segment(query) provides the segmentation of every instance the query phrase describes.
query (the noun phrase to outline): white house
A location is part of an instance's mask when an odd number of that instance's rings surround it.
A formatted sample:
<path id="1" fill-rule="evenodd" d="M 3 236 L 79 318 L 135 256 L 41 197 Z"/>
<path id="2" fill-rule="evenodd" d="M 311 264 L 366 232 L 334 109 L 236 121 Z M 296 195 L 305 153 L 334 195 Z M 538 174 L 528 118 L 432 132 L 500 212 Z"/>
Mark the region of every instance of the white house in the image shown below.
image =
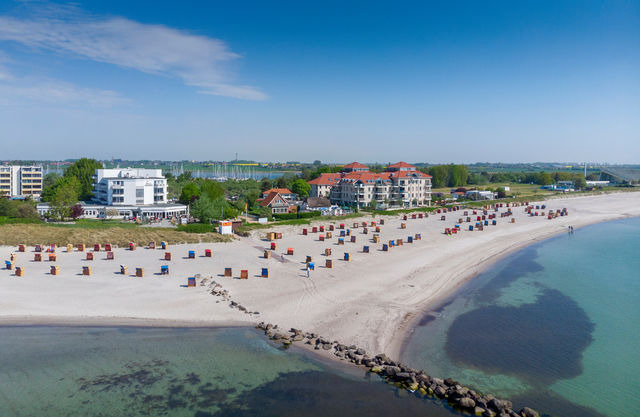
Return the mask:
<path id="1" fill-rule="evenodd" d="M 158 169 L 149 169 L 128 168 L 124 169 L 96 169 L 94 177 L 94 200 L 99 204 L 118 206 L 135 206 L 161 204 L 167 204 L 167 181 L 162 174 L 162 170 Z"/>
<path id="2" fill-rule="evenodd" d="M 610 183 L 610 181 L 605 181 L 591 180 L 587 180 L 585 184 L 589 187 L 599 187 L 608 186 Z"/>
<path id="3" fill-rule="evenodd" d="M 467 198 L 471 200 L 491 200 L 495 198 L 494 193 L 491 191 L 470 190 L 465 193 L 465 198 Z"/>

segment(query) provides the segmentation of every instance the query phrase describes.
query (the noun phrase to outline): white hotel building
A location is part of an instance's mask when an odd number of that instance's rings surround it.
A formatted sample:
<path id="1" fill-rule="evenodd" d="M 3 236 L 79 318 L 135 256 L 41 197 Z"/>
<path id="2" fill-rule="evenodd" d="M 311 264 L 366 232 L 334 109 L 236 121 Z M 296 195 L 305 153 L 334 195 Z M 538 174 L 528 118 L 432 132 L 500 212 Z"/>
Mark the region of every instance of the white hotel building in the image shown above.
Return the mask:
<path id="1" fill-rule="evenodd" d="M 94 200 L 98 203 L 112 206 L 165 204 L 167 201 L 167 181 L 162 174 L 162 170 L 158 169 L 149 169 L 127 168 L 125 169 L 97 169 L 94 178 Z"/>
<path id="2" fill-rule="evenodd" d="M 0 196 L 7 196 L 13 198 L 35 197 L 37 200 L 42 192 L 43 180 L 42 166 L 13 166 L 0 166 Z"/>
<path id="3" fill-rule="evenodd" d="M 167 181 L 160 169 L 148 169 L 126 168 L 124 169 L 97 169 L 93 177 L 94 183 L 94 199 L 90 202 L 81 202 L 83 210 L 82 218 L 135 218 L 162 219 L 179 218 L 189 215 L 188 205 L 168 203 L 167 194 Z M 49 212 L 50 208 L 48 203 L 37 204 L 38 212 L 44 216 Z"/>

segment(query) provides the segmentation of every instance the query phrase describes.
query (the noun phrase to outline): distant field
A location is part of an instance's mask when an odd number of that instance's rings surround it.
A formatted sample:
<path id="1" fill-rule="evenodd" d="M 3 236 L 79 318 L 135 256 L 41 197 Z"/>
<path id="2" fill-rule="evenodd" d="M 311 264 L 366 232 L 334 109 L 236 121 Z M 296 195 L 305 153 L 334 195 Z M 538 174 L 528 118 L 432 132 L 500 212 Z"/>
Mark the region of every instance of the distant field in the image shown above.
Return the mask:
<path id="1" fill-rule="evenodd" d="M 545 190 L 540 189 L 539 185 L 532 184 L 510 183 L 492 183 L 490 184 L 474 186 L 476 185 L 470 185 L 464 186 L 464 188 L 471 189 L 475 188 L 482 189 L 490 188 L 493 189 L 501 187 L 508 187 L 511 189 L 507 193 L 508 197 L 516 197 L 535 196 L 541 198 L 559 193 L 557 191 Z M 451 189 L 456 187 L 444 187 L 442 188 L 436 188 L 432 189 L 432 193 L 441 192 L 439 193 L 449 194 Z"/>
<path id="2" fill-rule="evenodd" d="M 164 240 L 170 244 L 230 241 L 231 237 L 220 235 L 216 233 L 190 233 L 169 228 L 142 227 L 129 223 L 90 221 L 81 221 L 76 224 L 6 224 L 0 225 L 0 245 L 14 246 L 22 243 L 27 245 L 44 244 L 55 244 L 60 245 L 83 243 L 90 245 L 97 243 L 109 243 L 119 246 L 126 246 L 130 242 L 134 242 L 139 246 L 146 245 L 151 241 L 159 242 Z"/>
<path id="3" fill-rule="evenodd" d="M 606 192 L 629 192 L 638 190 L 633 188 L 609 187 L 602 187 L 594 191 L 576 192 L 572 192 L 567 194 L 560 191 L 546 190 L 540 189 L 540 185 L 532 184 L 510 183 L 493 183 L 476 187 L 479 189 L 484 189 L 489 188 L 493 189 L 505 186 L 511 188 L 507 193 L 507 199 L 523 199 L 523 198 L 535 200 L 544 199 L 555 196 L 571 196 L 589 194 L 596 194 Z M 433 194 L 439 192 L 449 196 L 452 187 L 445 187 L 432 189 Z M 463 188 L 472 189 L 477 186 L 472 185 L 468 185 Z"/>

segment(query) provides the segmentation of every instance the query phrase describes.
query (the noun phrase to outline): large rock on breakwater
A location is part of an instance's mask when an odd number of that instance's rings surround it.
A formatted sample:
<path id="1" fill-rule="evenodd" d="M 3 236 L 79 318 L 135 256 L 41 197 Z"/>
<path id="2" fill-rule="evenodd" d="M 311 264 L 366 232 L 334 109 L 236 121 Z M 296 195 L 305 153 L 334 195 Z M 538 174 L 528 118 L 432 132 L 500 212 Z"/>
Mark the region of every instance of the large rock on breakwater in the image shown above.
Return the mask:
<path id="1" fill-rule="evenodd" d="M 354 345 L 347 346 L 336 341 L 332 341 L 315 334 L 292 328 L 287 332 L 279 331 L 277 325 L 261 322 L 256 327 L 264 331 L 267 336 L 273 340 L 288 346 L 294 342 L 302 342 L 322 350 L 329 351 L 342 360 L 347 360 L 355 365 L 367 368 L 369 372 L 377 374 L 387 382 L 406 389 L 412 392 L 416 391 L 424 395 L 434 396 L 450 403 L 458 409 L 484 417 L 539 417 L 538 413 L 533 409 L 526 407 L 518 412 L 514 411 L 511 401 L 498 399 L 491 395 L 484 395 L 460 384 L 451 378 L 443 379 L 431 377 L 422 371 L 414 369 L 393 360 L 383 353 L 370 357 L 365 350 Z"/>

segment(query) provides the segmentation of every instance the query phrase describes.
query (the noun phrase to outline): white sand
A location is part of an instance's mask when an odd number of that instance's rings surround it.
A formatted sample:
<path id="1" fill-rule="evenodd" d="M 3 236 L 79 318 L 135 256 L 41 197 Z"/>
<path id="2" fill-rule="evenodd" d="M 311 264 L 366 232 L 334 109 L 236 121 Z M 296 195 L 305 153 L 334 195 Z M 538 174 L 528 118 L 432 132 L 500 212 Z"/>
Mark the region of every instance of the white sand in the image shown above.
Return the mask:
<path id="1" fill-rule="evenodd" d="M 0 261 L 8 260 L 10 252 L 17 252 L 17 265 L 26 267 L 26 277 L 15 277 L 13 271 L 0 270 L 0 324 L 23 324 L 42 323 L 218 326 L 236 324 L 254 324 L 260 321 L 276 323 L 285 328 L 296 327 L 348 344 L 356 344 L 371 353 L 385 352 L 393 357 L 397 356 L 406 333 L 423 311 L 451 293 L 467 280 L 504 255 L 526 245 L 566 231 L 569 224 L 576 228 L 600 221 L 640 215 L 640 193 L 621 193 L 598 196 L 558 199 L 545 202 L 550 209 L 568 208 L 570 216 L 550 220 L 525 215 L 523 207 L 513 208 L 516 224 L 497 216 L 498 225 L 485 227 L 484 231 L 469 232 L 464 222 L 462 232 L 452 237 L 442 234 L 444 228 L 452 226 L 463 213 L 448 213 L 446 222 L 435 214 L 426 219 L 407 220 L 407 230 L 400 230 L 401 217 L 385 217 L 386 223 L 382 228 L 380 245 L 371 243 L 371 235 L 362 235 L 362 228 L 352 229 L 358 242 L 337 246 L 338 229 L 330 241 L 320 242 L 315 234 L 301 235 L 302 227 L 279 227 L 285 238 L 277 241 L 276 256 L 269 260 L 262 258 L 263 250 L 269 246 L 262 231 L 231 243 L 188 245 L 169 247 L 174 257 L 169 263 L 161 260 L 165 251 L 140 248 L 135 251 L 115 249 L 115 261 L 106 261 L 104 252 L 97 253 L 95 261 L 84 261 L 85 253 L 58 251 L 59 276 L 49 276 L 50 261 L 33 262 L 33 246 L 25 253 L 18 253 L 16 248 L 0 247 Z M 188 277 L 198 273 L 205 277 L 211 276 L 231 293 L 231 298 L 260 315 L 247 315 L 208 293 L 208 287 L 184 288 Z M 127 264 L 131 275 L 140 266 L 145 268 L 146 277 L 138 278 L 118 274 L 120 264 Z M 249 269 L 249 280 L 221 277 L 225 267 L 232 267 L 234 277 L 238 277 L 241 269 Z M 382 242 L 403 237 L 405 245 L 381 252 Z M 305 255 L 313 256 L 317 268 L 307 280 L 304 265 Z M 333 251 L 334 269 L 326 269 L 324 251 L 329 246 Z M 86 277 L 80 275 L 83 264 L 92 266 L 93 276 Z M 406 237 L 421 232 L 422 240 L 407 245 Z M 170 266 L 170 276 L 155 275 L 164 263 Z M 283 264 L 279 256 L 288 247 L 294 248 L 295 256 L 286 256 Z M 271 276 L 267 279 L 257 277 L 261 267 L 269 267 Z M 189 249 L 197 250 L 196 260 L 184 259 Z M 343 262 L 342 257 L 348 250 L 352 255 L 352 262 Z M 202 257 L 205 248 L 212 248 L 213 258 Z M 371 246 L 371 254 L 362 253 L 363 244 Z M 372 219 L 352 219 L 343 221 L 349 226 L 354 222 Z"/>

